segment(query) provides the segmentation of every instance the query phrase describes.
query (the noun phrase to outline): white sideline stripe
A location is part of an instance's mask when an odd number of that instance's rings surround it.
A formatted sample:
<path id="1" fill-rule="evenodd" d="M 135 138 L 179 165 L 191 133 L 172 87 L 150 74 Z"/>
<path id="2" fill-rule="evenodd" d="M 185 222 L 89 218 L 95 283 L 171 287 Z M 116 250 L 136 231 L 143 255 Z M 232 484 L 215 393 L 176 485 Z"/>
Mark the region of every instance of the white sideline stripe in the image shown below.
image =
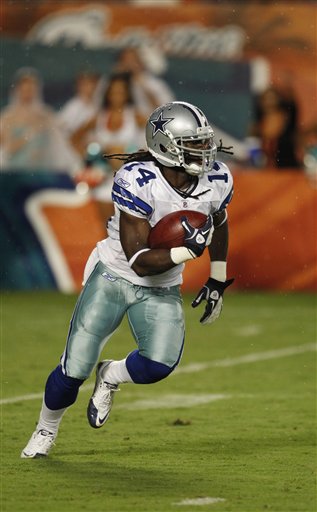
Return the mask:
<path id="1" fill-rule="evenodd" d="M 203 497 L 198 497 L 200 498 L 190 499 L 185 499 L 179 502 L 173 504 L 173 505 L 180 506 L 191 506 L 189 505 L 196 506 L 200 506 L 218 503 L 226 501 L 224 498 Z"/>
<path id="2" fill-rule="evenodd" d="M 189 364 L 185 366 L 177 368 L 171 375 L 186 373 L 193 373 L 214 367 L 226 367 L 272 359 L 290 356 L 317 350 L 317 343 L 308 343 L 302 345 L 289 347 L 281 349 L 267 351 L 265 352 L 252 353 L 235 358 L 230 358 L 219 360 L 215 360 L 208 363 L 197 363 Z M 10 404 L 42 398 L 43 392 L 5 398 L 0 400 L 0 405 Z M 87 384 L 82 387 L 81 390 L 89 390 L 93 388 L 94 384 Z"/>
<path id="3" fill-rule="evenodd" d="M 180 367 L 175 370 L 174 374 L 185 373 L 193 373 L 215 367 L 229 367 L 237 365 L 273 359 L 295 355 L 311 351 L 317 351 L 317 343 L 308 343 L 302 345 L 267 351 L 264 352 L 252 353 L 235 358 L 228 358 L 220 360 L 217 360 L 205 363 L 195 363 Z"/>

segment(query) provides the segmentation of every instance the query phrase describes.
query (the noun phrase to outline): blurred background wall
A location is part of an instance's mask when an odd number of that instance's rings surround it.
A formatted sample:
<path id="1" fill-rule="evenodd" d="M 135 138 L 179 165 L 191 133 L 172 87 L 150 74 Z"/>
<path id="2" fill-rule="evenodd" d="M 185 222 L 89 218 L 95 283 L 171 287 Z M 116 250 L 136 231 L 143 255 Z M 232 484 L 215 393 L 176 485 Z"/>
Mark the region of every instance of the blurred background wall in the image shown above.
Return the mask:
<path id="1" fill-rule="evenodd" d="M 79 290 L 85 261 L 96 242 L 106 234 L 105 219 L 111 215 L 111 183 L 115 166 L 103 161 L 102 153 L 112 151 L 132 151 L 143 143 L 142 132 L 146 116 L 160 103 L 174 99 L 192 102 L 204 110 L 215 130 L 217 142 L 233 146 L 234 156 L 218 155 L 231 167 L 235 182 L 235 195 L 229 210 L 231 230 L 229 272 L 236 277 L 235 286 L 240 289 L 313 290 L 317 289 L 316 248 L 317 103 L 316 98 L 316 2 L 201 2 L 197 0 L 96 2 L 70 1 L 64 4 L 50 1 L 17 2 L 4 0 L 2 8 L 2 79 L 0 87 L 1 123 L 1 246 L 2 288 L 15 289 L 56 287 L 65 292 Z M 208 257 L 187 265 L 184 276 L 184 290 L 194 290 L 204 281 L 208 272 Z M 117 121 L 118 100 L 126 114 Z M 134 133 L 133 140 L 123 134 L 125 122 L 128 134 Z M 137 55 L 123 55 L 125 49 L 132 49 Z"/>

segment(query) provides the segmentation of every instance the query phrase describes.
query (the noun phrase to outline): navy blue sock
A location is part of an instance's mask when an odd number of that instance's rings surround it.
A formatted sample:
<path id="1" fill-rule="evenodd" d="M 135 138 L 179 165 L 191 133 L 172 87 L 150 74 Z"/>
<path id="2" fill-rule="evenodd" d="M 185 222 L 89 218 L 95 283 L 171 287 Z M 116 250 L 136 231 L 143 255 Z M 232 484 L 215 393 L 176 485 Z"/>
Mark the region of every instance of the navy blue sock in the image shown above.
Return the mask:
<path id="1" fill-rule="evenodd" d="M 52 410 L 56 410 L 68 407 L 75 402 L 78 394 L 79 388 L 84 381 L 84 380 L 69 377 L 63 374 L 61 365 L 58 365 L 49 376 L 46 383 L 44 399 L 47 407 Z"/>
<path id="2" fill-rule="evenodd" d="M 134 382 L 140 384 L 147 384 L 157 382 L 165 378 L 172 372 L 176 365 L 170 367 L 162 363 L 157 362 L 149 359 L 141 355 L 137 349 L 127 356 L 126 362 L 126 366 L 129 373 L 133 381 Z"/>

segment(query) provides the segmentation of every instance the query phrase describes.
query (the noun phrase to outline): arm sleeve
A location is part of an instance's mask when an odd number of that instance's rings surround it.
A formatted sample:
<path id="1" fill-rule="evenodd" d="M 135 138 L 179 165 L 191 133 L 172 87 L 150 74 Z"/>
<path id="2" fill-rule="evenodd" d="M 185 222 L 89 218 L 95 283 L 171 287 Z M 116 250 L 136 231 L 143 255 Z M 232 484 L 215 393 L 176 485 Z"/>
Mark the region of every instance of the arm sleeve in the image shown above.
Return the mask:
<path id="1" fill-rule="evenodd" d="M 144 187 L 140 185 L 139 169 L 144 169 L 144 164 L 135 163 L 122 166 L 115 176 L 112 191 L 112 199 L 116 206 L 122 211 L 140 218 L 146 218 L 150 217 L 153 211 L 152 198 L 149 193 L 151 187 Z"/>

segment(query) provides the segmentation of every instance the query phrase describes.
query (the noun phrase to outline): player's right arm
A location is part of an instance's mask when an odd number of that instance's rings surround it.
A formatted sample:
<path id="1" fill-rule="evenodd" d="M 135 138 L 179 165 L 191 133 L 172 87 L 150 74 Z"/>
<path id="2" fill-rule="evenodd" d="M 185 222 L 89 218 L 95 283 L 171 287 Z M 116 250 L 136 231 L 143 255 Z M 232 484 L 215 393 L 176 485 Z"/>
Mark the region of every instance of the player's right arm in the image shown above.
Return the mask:
<path id="1" fill-rule="evenodd" d="M 131 268 L 141 277 L 158 274 L 162 273 L 174 267 L 175 265 L 171 258 L 171 251 L 168 249 L 150 249 L 148 246 L 148 238 L 151 227 L 147 219 L 138 217 L 122 211 L 120 213 L 120 238 L 121 244 Z"/>
<path id="2" fill-rule="evenodd" d="M 116 174 L 112 192 L 112 199 L 120 211 L 119 224 L 119 234 L 122 247 L 131 268 L 141 277 L 158 274 L 168 271 L 176 265 L 197 257 L 201 255 L 207 243 L 208 234 L 210 230 L 211 224 L 205 234 L 203 228 L 198 230 L 187 223 L 186 219 L 182 222 L 185 232 L 184 246 L 171 249 L 150 249 L 148 245 L 148 239 L 151 227 L 148 221 L 154 207 L 153 198 L 149 184 L 156 179 L 156 173 L 137 161 L 123 166 Z"/>
<path id="3" fill-rule="evenodd" d="M 141 277 L 163 273 L 176 265 L 200 256 L 209 242 L 208 237 L 212 224 L 211 216 L 209 217 L 205 225 L 200 229 L 194 228 L 184 219 L 182 223 L 185 231 L 185 239 L 184 246 L 170 249 L 150 249 L 148 246 L 148 238 L 151 227 L 147 219 L 134 216 L 122 211 L 120 213 L 120 241 L 131 268 Z"/>

